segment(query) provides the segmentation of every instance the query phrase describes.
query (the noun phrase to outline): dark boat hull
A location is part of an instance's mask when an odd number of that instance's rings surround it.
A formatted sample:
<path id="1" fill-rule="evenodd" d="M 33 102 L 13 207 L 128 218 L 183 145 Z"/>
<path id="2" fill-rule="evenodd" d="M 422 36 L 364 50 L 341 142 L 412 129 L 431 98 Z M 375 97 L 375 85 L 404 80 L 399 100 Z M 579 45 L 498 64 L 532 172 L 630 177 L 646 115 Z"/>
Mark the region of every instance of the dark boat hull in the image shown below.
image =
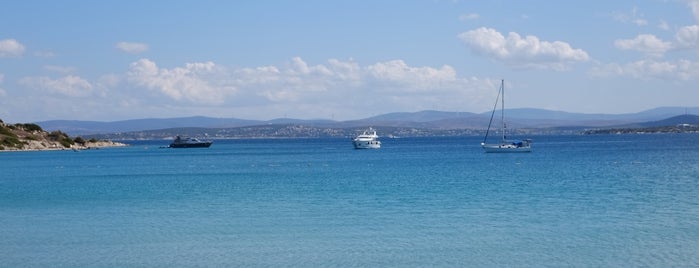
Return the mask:
<path id="1" fill-rule="evenodd" d="M 200 143 L 186 143 L 174 144 L 176 143 L 170 144 L 170 148 L 207 148 L 211 146 L 212 142 L 204 142 Z"/>

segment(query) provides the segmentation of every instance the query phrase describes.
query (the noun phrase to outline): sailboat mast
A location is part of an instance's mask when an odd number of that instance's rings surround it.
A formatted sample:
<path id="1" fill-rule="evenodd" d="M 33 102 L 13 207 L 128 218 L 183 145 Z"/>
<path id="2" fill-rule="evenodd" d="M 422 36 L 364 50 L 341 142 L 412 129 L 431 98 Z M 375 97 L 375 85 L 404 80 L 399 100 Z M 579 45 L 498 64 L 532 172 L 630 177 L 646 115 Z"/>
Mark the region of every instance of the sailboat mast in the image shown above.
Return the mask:
<path id="1" fill-rule="evenodd" d="M 497 104 L 500 100 L 500 97 L 501 91 L 499 88 L 498 92 L 493 108 L 486 133 L 482 144 L 486 144 L 485 143 L 487 140 L 489 133 L 489 131 L 491 128 L 494 117 L 494 115 L 497 109 Z"/>
<path id="2" fill-rule="evenodd" d="M 501 82 L 501 95 L 502 93 L 501 102 L 501 112 L 502 132 L 502 139 L 503 143 L 505 142 L 506 138 L 506 133 L 505 135 L 506 127 L 504 117 L 504 111 L 505 103 L 504 105 L 505 100 L 504 93 L 504 79 L 502 79 Z"/>

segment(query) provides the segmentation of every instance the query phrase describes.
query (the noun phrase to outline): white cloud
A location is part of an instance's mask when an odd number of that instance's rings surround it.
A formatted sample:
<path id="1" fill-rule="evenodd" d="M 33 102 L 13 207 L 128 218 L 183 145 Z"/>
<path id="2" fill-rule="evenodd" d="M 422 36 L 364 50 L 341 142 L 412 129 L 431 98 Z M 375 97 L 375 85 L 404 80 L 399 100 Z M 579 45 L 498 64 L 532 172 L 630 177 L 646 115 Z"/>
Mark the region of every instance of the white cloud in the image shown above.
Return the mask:
<path id="1" fill-rule="evenodd" d="M 48 92 L 56 93 L 72 97 L 83 97 L 91 95 L 94 87 L 90 82 L 77 76 L 69 75 L 58 79 L 54 79 L 47 77 L 25 77 L 19 80 L 19 84 L 32 88 L 50 91 Z"/>
<path id="2" fill-rule="evenodd" d="M 300 116 L 329 117 L 333 114 L 348 116 L 367 116 L 380 110 L 387 112 L 396 111 L 413 111 L 424 109 L 462 110 L 466 107 L 474 107 L 479 110 L 487 109 L 490 102 L 482 98 L 493 99 L 493 82 L 487 79 L 459 78 L 452 67 L 446 65 L 438 68 L 411 66 L 401 60 L 388 61 L 362 66 L 352 60 L 346 61 L 331 59 L 323 64 L 309 64 L 298 56 L 279 66 L 267 66 L 226 69 L 213 63 L 194 63 L 170 69 L 159 67 L 152 60 L 142 59 L 133 63 L 126 77 L 127 82 L 145 88 L 167 97 L 150 103 L 175 100 L 181 106 L 187 103 L 197 106 L 216 107 L 219 114 L 224 109 L 252 112 L 262 110 L 269 114 Z"/>
<path id="3" fill-rule="evenodd" d="M 135 54 L 141 53 L 146 51 L 149 49 L 148 45 L 143 43 L 127 42 L 118 42 L 115 47 L 118 49 L 128 53 Z"/>
<path id="4" fill-rule="evenodd" d="M 381 62 L 367 67 L 368 75 L 377 81 L 392 88 L 399 88 L 404 91 L 409 91 L 414 92 L 434 89 L 439 87 L 441 83 L 448 82 L 456 80 L 456 72 L 452 67 L 446 65 L 439 69 L 428 67 L 411 67 L 401 60 L 392 60 L 394 61 Z"/>
<path id="5" fill-rule="evenodd" d="M 535 36 L 527 36 L 523 38 L 518 33 L 510 32 L 507 37 L 494 29 L 482 27 L 478 29 L 459 34 L 458 36 L 473 52 L 491 57 L 495 59 L 517 67 L 551 68 L 557 70 L 565 70 L 570 63 L 587 61 L 589 58 L 588 54 L 582 49 L 573 49 L 568 43 L 559 41 L 549 42 L 540 40 Z"/>
<path id="6" fill-rule="evenodd" d="M 231 86 L 223 84 L 225 81 L 217 80 L 215 76 L 218 72 L 218 68 L 213 62 L 197 63 L 189 63 L 184 66 L 171 69 L 159 68 L 156 63 L 148 59 L 141 59 L 131 64 L 129 72 L 127 74 L 128 80 L 133 83 L 161 93 L 175 100 L 206 104 L 218 104 L 222 103 L 226 95 L 232 94 L 236 89 Z"/>
<path id="7" fill-rule="evenodd" d="M 669 51 L 683 49 L 692 49 L 699 48 L 699 25 L 691 25 L 682 27 L 675 33 L 674 40 L 670 41 L 664 41 L 651 34 L 641 34 L 632 39 L 621 39 L 615 40 L 614 45 L 618 48 L 624 50 L 633 50 L 641 52 L 654 57 L 660 57 Z M 699 0 L 686 0 L 695 18 L 699 22 Z M 658 26 L 661 29 L 669 31 L 670 27 L 666 21 L 661 20 Z M 637 8 L 634 8 L 632 15 L 626 16 L 616 16 L 619 18 L 638 17 Z"/>
<path id="8" fill-rule="evenodd" d="M 695 48 L 699 47 L 699 25 L 693 25 L 689 26 L 686 26 L 679 29 L 675 36 L 678 48 Z"/>
<path id="9" fill-rule="evenodd" d="M 674 41 L 664 41 L 651 34 L 642 34 L 637 36 L 633 39 L 623 39 L 615 40 L 614 45 L 618 48 L 624 50 L 632 50 L 641 52 L 654 57 L 659 57 L 671 50 L 699 48 L 699 25 L 692 25 L 680 28 L 676 33 Z"/>
<path id="10" fill-rule="evenodd" d="M 324 96 L 319 94 L 334 94 L 331 91 L 358 85 L 362 83 L 360 67 L 354 62 L 344 62 L 334 59 L 329 60 L 327 65 L 309 65 L 299 57 L 294 57 L 285 69 L 274 66 L 269 66 L 253 68 L 244 68 L 234 71 L 237 86 L 246 92 L 251 92 L 272 102 L 295 102 L 303 100 L 311 100 L 320 98 Z"/>
<path id="11" fill-rule="evenodd" d="M 695 80 L 699 79 L 699 63 L 686 60 L 670 61 L 642 60 L 621 65 L 619 64 L 609 64 L 592 69 L 591 76 L 600 77 L 624 76 L 644 80 L 654 79 L 671 80 Z"/>
<path id="12" fill-rule="evenodd" d="M 24 77 L 18 81 L 18 85 L 35 90 L 25 92 L 24 99 L 34 98 L 51 103 L 52 107 L 65 107 L 59 117 L 73 117 L 77 114 L 83 114 L 92 109 L 103 109 L 96 113 L 112 118 L 134 116 L 133 110 L 146 111 L 153 116 L 177 116 L 189 114 L 201 114 L 250 118 L 278 117 L 325 118 L 334 117 L 348 119 L 365 117 L 384 112 L 403 111 L 416 111 L 429 109 L 450 110 L 488 110 L 495 91 L 495 80 L 459 77 L 451 66 L 432 67 L 428 66 L 412 66 L 402 60 L 385 61 L 367 65 L 361 65 L 352 60 L 331 59 L 320 64 L 311 64 L 296 56 L 282 64 L 256 67 L 238 68 L 223 67 L 212 62 L 197 62 L 169 68 L 163 67 L 149 59 L 141 59 L 132 63 L 127 73 L 104 75 L 93 81 L 73 75 L 66 75 L 59 77 Z M 77 101 L 81 103 L 80 107 L 69 106 Z M 0 94 L 10 94 L 2 90 Z M 46 66 L 50 69 L 63 70 Z"/>
<path id="13" fill-rule="evenodd" d="M 699 25 L 691 25 L 682 27 L 675 33 L 674 40 L 668 41 L 664 41 L 652 34 L 642 34 L 637 36 L 633 39 L 624 39 L 616 40 L 614 44 L 618 48 L 624 50 L 632 50 L 641 52 L 653 57 L 653 59 L 646 59 L 624 64 L 613 63 L 604 65 L 594 68 L 589 72 L 591 76 L 601 77 L 623 76 L 643 80 L 655 79 L 668 80 L 682 80 L 686 81 L 699 79 L 699 62 L 683 59 L 671 61 L 666 61 L 656 60 L 668 52 L 685 49 L 694 49 L 699 48 Z M 692 11 L 695 19 L 699 20 L 699 0 L 687 0 L 686 2 Z M 669 29 L 669 25 L 665 21 L 661 21 L 660 29 Z"/>
<path id="14" fill-rule="evenodd" d="M 15 39 L 7 39 L 5 40 L 0 40 L 0 57 L 16 57 L 20 56 L 24 53 L 25 49 L 25 47 Z"/>
<path id="15" fill-rule="evenodd" d="M 624 50 L 634 50 L 642 52 L 652 56 L 661 56 L 667 51 L 672 48 L 672 44 L 670 42 L 666 42 L 659 39 L 656 36 L 648 34 L 642 34 L 633 39 L 625 39 L 615 40 L 614 45 L 618 48 Z"/>

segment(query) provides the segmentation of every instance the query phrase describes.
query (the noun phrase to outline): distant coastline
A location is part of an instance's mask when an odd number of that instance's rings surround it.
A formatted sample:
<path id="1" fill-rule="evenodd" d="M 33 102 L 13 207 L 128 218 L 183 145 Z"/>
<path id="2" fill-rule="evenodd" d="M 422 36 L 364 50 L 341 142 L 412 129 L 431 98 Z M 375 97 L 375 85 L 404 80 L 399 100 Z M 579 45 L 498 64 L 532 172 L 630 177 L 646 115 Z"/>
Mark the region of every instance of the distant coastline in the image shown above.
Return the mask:
<path id="1" fill-rule="evenodd" d="M 126 145 L 115 141 L 144 140 L 171 140 L 178 136 L 183 136 L 210 139 L 274 139 L 315 138 L 352 138 L 368 127 L 374 127 L 380 137 L 438 137 L 483 136 L 485 132 L 480 117 L 476 119 L 463 117 L 454 118 L 455 114 L 435 111 L 425 111 L 416 113 L 386 116 L 378 119 L 346 122 L 287 120 L 273 121 L 251 125 L 236 126 L 233 122 L 224 123 L 225 119 L 199 117 L 189 118 L 152 119 L 116 122 L 64 121 L 52 123 L 6 124 L 0 120 L 0 150 L 78 150 Z M 508 124 L 507 136 L 558 135 L 627 134 L 675 133 L 699 133 L 699 115 L 684 114 L 645 121 L 636 121 L 610 125 L 606 124 L 592 125 L 586 121 L 563 121 L 569 124 L 551 124 L 553 119 L 530 120 L 519 118 L 512 119 Z M 74 131 L 75 139 L 68 136 L 66 129 Z"/>
<path id="2" fill-rule="evenodd" d="M 587 130 L 582 133 L 588 135 L 601 134 L 648 134 L 671 133 L 699 133 L 699 125 L 680 125 L 676 126 L 655 127 L 639 128 L 621 128 L 603 129 Z"/>
<path id="3" fill-rule="evenodd" d="M 444 111 L 425 110 L 417 112 L 401 112 L 384 114 L 356 120 L 338 121 L 323 119 L 305 119 L 283 118 L 268 120 L 257 120 L 241 119 L 233 117 L 221 118 L 198 116 L 167 118 L 147 118 L 107 122 L 97 121 L 59 120 L 32 122 L 49 131 L 59 130 L 72 136 L 113 140 L 171 140 L 178 135 L 211 139 L 264 138 L 294 138 L 353 137 L 368 127 L 374 127 L 380 136 L 409 137 L 444 136 L 483 136 L 491 118 L 491 113 L 448 112 Z M 699 107 L 663 107 L 631 114 L 584 114 L 538 109 L 506 109 L 507 118 L 508 135 L 569 135 L 584 134 L 586 130 L 640 128 L 670 126 L 685 124 L 699 125 L 699 111 Z"/>

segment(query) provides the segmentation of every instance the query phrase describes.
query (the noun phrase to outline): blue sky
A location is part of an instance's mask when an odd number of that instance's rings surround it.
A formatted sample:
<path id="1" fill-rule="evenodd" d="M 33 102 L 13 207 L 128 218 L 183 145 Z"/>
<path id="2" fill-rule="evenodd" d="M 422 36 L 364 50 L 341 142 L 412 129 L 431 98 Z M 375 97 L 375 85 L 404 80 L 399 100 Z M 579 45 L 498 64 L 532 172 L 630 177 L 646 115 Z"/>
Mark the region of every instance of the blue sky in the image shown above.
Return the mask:
<path id="1" fill-rule="evenodd" d="M 118 1 L 27 1 L 6 2 L 0 10 L 0 119 L 9 122 L 29 122 L 58 119 L 109 121 L 140 118 L 176 117 L 197 115 L 254 119 L 290 118 L 351 120 L 392 112 L 412 112 L 426 110 L 485 112 L 492 108 L 500 79 L 506 79 L 507 108 L 538 108 L 581 113 L 631 113 L 662 106 L 699 106 L 699 0 L 593 1 L 436 1 Z"/>

